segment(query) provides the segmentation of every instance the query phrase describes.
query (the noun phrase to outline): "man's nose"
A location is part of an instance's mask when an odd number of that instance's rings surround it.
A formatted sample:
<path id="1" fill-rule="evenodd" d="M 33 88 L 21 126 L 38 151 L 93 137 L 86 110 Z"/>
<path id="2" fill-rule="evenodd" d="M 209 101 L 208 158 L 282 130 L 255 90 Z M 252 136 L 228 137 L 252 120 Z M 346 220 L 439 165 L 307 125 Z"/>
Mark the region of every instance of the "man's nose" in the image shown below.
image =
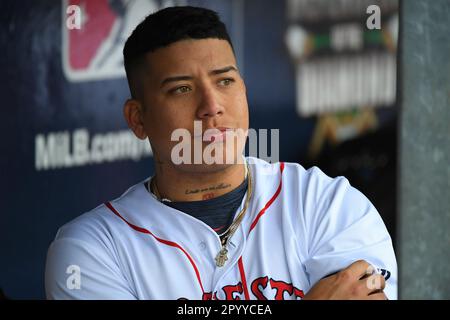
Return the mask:
<path id="1" fill-rule="evenodd" d="M 212 117 L 223 114 L 224 109 L 220 102 L 216 93 L 213 88 L 208 87 L 202 89 L 201 94 L 201 99 L 197 111 L 197 117 L 200 119 L 204 119 L 210 117 Z"/>

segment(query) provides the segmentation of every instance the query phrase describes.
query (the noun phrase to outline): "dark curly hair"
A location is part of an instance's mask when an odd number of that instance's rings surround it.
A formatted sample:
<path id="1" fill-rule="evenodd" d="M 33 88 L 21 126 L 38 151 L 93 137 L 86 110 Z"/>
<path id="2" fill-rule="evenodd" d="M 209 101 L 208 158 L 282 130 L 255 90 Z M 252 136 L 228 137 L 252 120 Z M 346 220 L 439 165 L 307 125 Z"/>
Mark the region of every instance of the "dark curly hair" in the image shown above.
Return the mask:
<path id="1" fill-rule="evenodd" d="M 220 19 L 217 13 L 209 9 L 189 6 L 180 6 L 176 7 L 169 7 L 148 15 L 135 29 L 127 40 L 123 50 L 125 68 L 132 97 L 135 99 L 138 91 L 136 87 L 139 80 L 139 70 L 142 69 L 145 54 L 167 46 L 175 42 L 186 39 L 201 39 L 214 38 L 228 41 L 233 50 L 233 46 L 225 25 Z"/>

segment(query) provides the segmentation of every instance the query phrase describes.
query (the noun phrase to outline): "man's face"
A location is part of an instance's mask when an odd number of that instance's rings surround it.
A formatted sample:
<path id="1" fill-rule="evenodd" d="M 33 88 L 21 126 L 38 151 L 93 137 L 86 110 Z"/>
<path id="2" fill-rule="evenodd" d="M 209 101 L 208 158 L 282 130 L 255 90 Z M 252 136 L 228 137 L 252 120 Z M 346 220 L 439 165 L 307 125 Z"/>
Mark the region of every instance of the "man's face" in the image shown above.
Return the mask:
<path id="1" fill-rule="evenodd" d="M 204 39 L 200 40 L 182 40 L 160 49 L 146 55 L 146 70 L 143 80 L 142 100 L 143 108 L 142 119 L 145 132 L 150 140 L 156 160 L 165 163 L 172 162 L 171 158 L 172 148 L 180 142 L 171 140 L 171 136 L 175 129 L 184 128 L 190 132 L 193 153 L 194 149 L 194 140 L 200 141 L 203 150 L 212 142 L 202 142 L 202 137 L 194 136 L 194 121 L 201 121 L 203 131 L 213 128 L 233 130 L 240 129 L 246 132 L 248 128 L 248 109 L 245 84 L 238 71 L 235 57 L 229 43 L 225 40 L 213 39 Z M 234 144 L 235 160 L 241 156 L 245 141 L 245 136 L 239 139 L 226 139 L 230 136 L 226 134 L 216 138 L 217 147 L 221 148 L 225 160 L 225 151 L 230 152 L 233 140 Z M 188 171 L 204 171 L 206 166 L 179 165 L 180 169 Z M 225 136 L 225 141 L 218 141 Z M 191 160 L 194 161 L 192 153 Z"/>

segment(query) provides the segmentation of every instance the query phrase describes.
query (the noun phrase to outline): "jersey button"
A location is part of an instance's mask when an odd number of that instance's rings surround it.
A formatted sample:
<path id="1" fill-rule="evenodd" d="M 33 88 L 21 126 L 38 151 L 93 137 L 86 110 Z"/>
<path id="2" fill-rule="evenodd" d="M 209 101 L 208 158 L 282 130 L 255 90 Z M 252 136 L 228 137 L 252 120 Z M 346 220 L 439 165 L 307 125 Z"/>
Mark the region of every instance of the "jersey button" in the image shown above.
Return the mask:
<path id="1" fill-rule="evenodd" d="M 200 242 L 199 246 L 200 250 L 205 250 L 206 248 L 206 243 L 202 241 L 203 242 Z"/>

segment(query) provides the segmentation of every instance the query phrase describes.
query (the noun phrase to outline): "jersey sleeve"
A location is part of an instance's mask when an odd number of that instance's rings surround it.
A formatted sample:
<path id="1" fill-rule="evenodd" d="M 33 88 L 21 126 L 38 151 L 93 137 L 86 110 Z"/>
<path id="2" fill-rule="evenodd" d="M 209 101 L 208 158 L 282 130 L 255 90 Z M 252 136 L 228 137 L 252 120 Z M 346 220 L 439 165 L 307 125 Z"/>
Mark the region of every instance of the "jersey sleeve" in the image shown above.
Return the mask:
<path id="1" fill-rule="evenodd" d="M 397 265 L 391 238 L 379 213 L 370 201 L 359 191 L 350 185 L 346 178 L 340 177 L 333 179 L 327 176 L 317 168 L 313 168 L 305 194 L 304 212 L 306 219 L 305 231 L 307 246 L 307 257 L 304 264 L 309 277 L 311 287 L 318 281 L 326 276 L 341 270 L 358 260 L 365 260 L 373 266 L 377 272 L 383 275 L 386 281 L 385 293 L 388 299 L 397 299 Z"/>
<path id="2" fill-rule="evenodd" d="M 80 239 L 63 237 L 65 238 L 57 238 L 50 246 L 47 255 L 45 274 L 45 286 L 47 299 L 68 300 L 76 299 L 89 300 L 135 300 L 136 298 L 113 258 L 104 250 L 95 245 Z"/>

